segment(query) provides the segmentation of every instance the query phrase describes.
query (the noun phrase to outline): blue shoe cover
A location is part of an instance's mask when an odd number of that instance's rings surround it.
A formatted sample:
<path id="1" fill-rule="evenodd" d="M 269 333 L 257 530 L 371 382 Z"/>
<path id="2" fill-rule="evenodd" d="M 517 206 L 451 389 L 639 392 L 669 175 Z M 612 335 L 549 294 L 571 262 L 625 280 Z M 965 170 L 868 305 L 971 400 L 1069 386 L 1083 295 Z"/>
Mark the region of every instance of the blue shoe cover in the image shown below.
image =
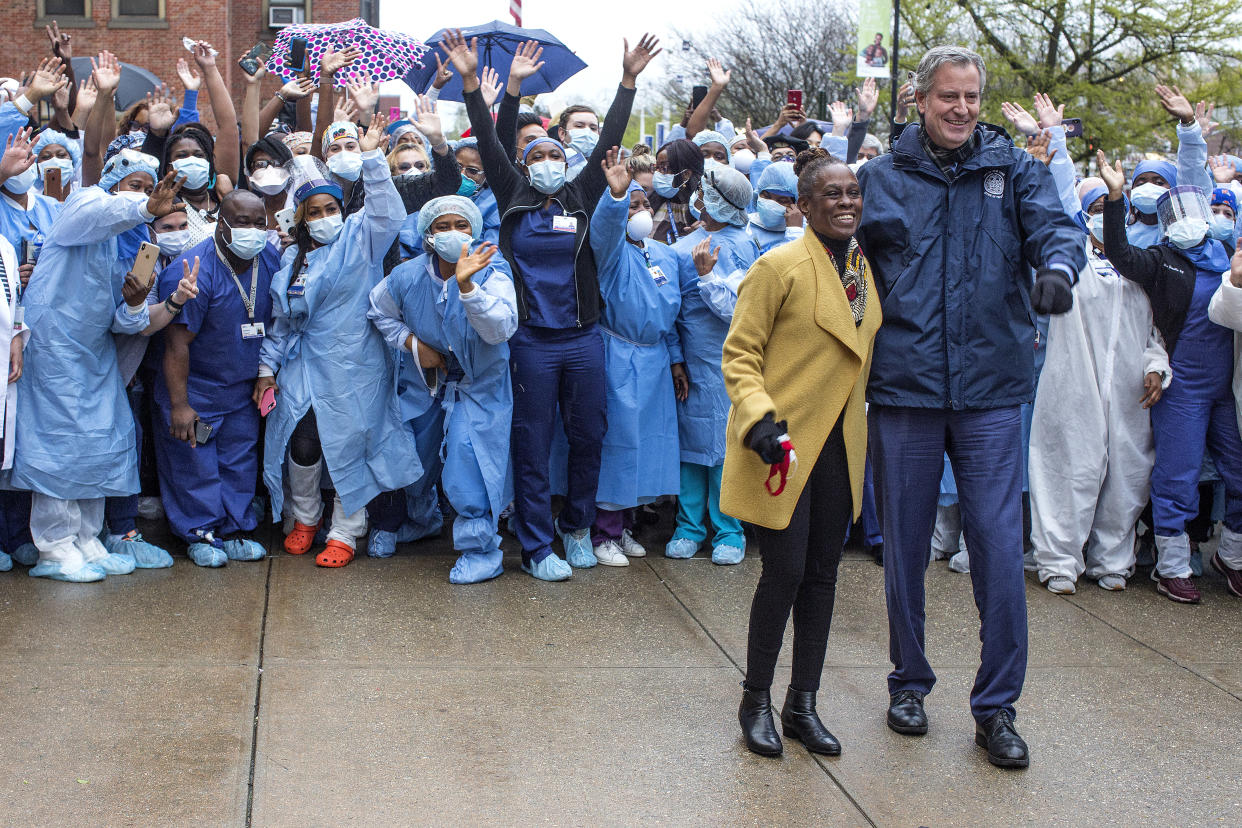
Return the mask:
<path id="1" fill-rule="evenodd" d="M 450 583 L 459 585 L 479 583 L 493 579 L 503 573 L 502 554 L 500 548 L 489 552 L 468 552 L 461 555 L 450 572 L 449 579 Z"/>
<path id="2" fill-rule="evenodd" d="M 542 561 L 528 563 L 524 560 L 522 564 L 522 570 L 540 580 L 554 582 L 568 580 L 572 575 L 572 568 L 553 553 L 549 553 Z"/>
<path id="3" fill-rule="evenodd" d="M 99 568 L 107 575 L 124 575 L 132 573 L 137 567 L 134 557 L 128 554 L 120 553 L 109 553 L 104 556 L 89 562 Z"/>
<path id="4" fill-rule="evenodd" d="M 110 553 L 127 555 L 133 558 L 137 568 L 144 569 L 167 568 L 173 566 L 173 558 L 168 552 L 144 540 L 141 534 L 136 531 L 123 536 L 111 535 L 106 539 L 105 544 Z"/>
<path id="5" fill-rule="evenodd" d="M 713 549 L 711 558 L 713 563 L 719 565 L 732 565 L 740 563 L 745 558 L 745 549 L 730 545 L 721 545 Z"/>
<path id="6" fill-rule="evenodd" d="M 4 552 L 0 551 L 0 572 L 6 572 L 11 570 L 13 566 L 13 560 L 11 556 Z"/>
<path id="7" fill-rule="evenodd" d="M 220 567 L 226 564 L 227 557 L 224 550 L 206 542 L 197 542 L 190 544 L 187 555 L 198 565 L 204 567 Z"/>
<path id="8" fill-rule="evenodd" d="M 1193 576 L 1198 577 L 1202 577 L 1203 573 L 1203 561 L 1201 553 L 1197 548 L 1190 554 L 1189 564 Z"/>
<path id="9" fill-rule="evenodd" d="M 12 559 L 23 566 L 32 567 L 38 562 L 38 548 L 32 543 L 25 543 L 18 547 L 12 554 Z"/>
<path id="10" fill-rule="evenodd" d="M 562 540 L 565 551 L 565 559 L 572 568 L 590 568 L 596 566 L 598 562 L 593 552 L 589 528 L 578 530 L 574 532 L 562 532 L 557 522 L 556 529 Z"/>
<path id="11" fill-rule="evenodd" d="M 44 577 L 61 581 L 81 583 L 100 581 L 106 577 L 106 573 L 98 566 L 92 563 L 82 563 L 80 567 L 74 570 L 66 571 L 64 563 L 57 561 L 43 561 L 38 563 L 27 573 L 32 577 Z"/>
<path id="12" fill-rule="evenodd" d="M 367 556 L 375 558 L 388 558 L 394 556 L 396 549 L 397 537 L 395 533 L 376 529 L 372 529 L 369 534 L 367 550 Z"/>
<path id="13" fill-rule="evenodd" d="M 686 559 L 694 557 L 698 550 L 699 543 L 687 538 L 678 538 L 674 537 L 666 546 L 665 551 L 665 557 L 676 559 Z"/>
<path id="14" fill-rule="evenodd" d="M 238 561 L 254 561 L 263 559 L 266 555 L 266 550 L 260 543 L 251 539 L 232 539 L 223 541 L 224 552 L 229 560 Z"/>

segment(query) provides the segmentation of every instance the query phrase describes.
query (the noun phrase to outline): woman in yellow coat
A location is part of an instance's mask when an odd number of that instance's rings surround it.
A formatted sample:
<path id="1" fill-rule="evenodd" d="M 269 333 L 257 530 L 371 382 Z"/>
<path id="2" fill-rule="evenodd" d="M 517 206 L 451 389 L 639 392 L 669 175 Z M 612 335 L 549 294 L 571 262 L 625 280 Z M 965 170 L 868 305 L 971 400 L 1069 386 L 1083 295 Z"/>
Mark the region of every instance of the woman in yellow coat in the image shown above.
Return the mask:
<path id="1" fill-rule="evenodd" d="M 721 494 L 721 511 L 757 526 L 763 569 L 751 607 L 745 683 L 739 718 L 748 747 L 760 755 L 778 756 L 783 748 L 772 717 L 770 688 L 788 617 L 794 611 L 793 676 L 781 715 L 783 732 L 818 754 L 839 755 L 841 746 L 820 720 L 814 708 L 831 620 L 838 566 L 849 522 L 860 515 L 867 440 L 864 393 L 881 312 L 865 259 L 853 238 L 862 206 L 861 190 L 849 167 L 818 148 L 800 153 L 795 168 L 798 175 L 798 206 L 812 232 L 759 258 L 741 282 L 736 309 L 723 352 L 723 375 L 732 404 Z M 780 471 L 791 443 L 797 460 L 782 491 Z"/>

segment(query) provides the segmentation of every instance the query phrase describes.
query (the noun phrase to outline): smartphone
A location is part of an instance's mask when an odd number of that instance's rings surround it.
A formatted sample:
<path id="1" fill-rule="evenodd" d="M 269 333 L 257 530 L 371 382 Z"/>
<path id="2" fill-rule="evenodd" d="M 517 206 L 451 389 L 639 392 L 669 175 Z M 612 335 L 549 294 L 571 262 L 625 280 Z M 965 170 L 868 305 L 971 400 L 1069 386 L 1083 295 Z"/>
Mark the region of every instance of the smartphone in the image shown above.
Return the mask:
<path id="1" fill-rule="evenodd" d="M 287 62 L 289 68 L 299 72 L 306 70 L 306 61 L 307 39 L 300 37 L 295 37 L 290 40 L 290 55 Z"/>
<path id="2" fill-rule="evenodd" d="M 59 201 L 63 202 L 66 196 L 62 186 L 61 171 L 58 167 L 47 170 L 44 174 L 44 194 Z"/>
<path id="3" fill-rule="evenodd" d="M 195 432 L 194 437 L 196 445 L 202 445 L 210 441 L 212 438 L 214 430 L 212 426 L 200 420 L 195 420 Z"/>
<path id="4" fill-rule="evenodd" d="M 803 109 L 803 91 L 792 89 L 787 91 L 787 105 L 800 110 Z"/>
<path id="5" fill-rule="evenodd" d="M 287 235 L 291 235 L 295 225 L 296 208 L 292 207 L 288 207 L 276 212 L 274 216 L 281 231 Z"/>
<path id="6" fill-rule="evenodd" d="M 439 379 L 439 372 L 437 368 L 428 368 L 424 370 L 424 380 L 430 392 L 434 395 L 438 389 Z"/>
<path id="7" fill-rule="evenodd" d="M 263 61 L 265 60 L 269 50 L 265 43 L 259 42 L 250 49 L 238 62 L 241 69 L 248 75 L 253 77 L 258 71 Z"/>
<path id="8" fill-rule="evenodd" d="M 399 106 L 393 106 L 389 108 L 388 118 L 390 123 L 401 119 L 401 110 Z"/>
<path id="9" fill-rule="evenodd" d="M 1062 122 L 1065 132 L 1066 138 L 1083 137 L 1083 126 L 1081 118 L 1065 118 Z"/>
<path id="10" fill-rule="evenodd" d="M 697 85 L 692 88 L 691 107 L 692 110 L 696 109 L 701 102 L 705 99 L 708 91 L 708 87 L 704 85 Z"/>
<path id="11" fill-rule="evenodd" d="M 27 239 L 22 239 L 20 245 L 20 264 L 35 264 L 37 259 L 34 243 Z"/>
<path id="12" fill-rule="evenodd" d="M 153 283 L 155 276 L 155 270 L 159 253 L 159 247 L 149 242 L 141 242 L 131 272 L 140 279 L 145 281 L 148 287 Z"/>
<path id="13" fill-rule="evenodd" d="M 266 417 L 276 406 L 275 391 L 274 387 L 268 387 L 261 396 L 259 406 L 259 412 L 262 417 Z"/>

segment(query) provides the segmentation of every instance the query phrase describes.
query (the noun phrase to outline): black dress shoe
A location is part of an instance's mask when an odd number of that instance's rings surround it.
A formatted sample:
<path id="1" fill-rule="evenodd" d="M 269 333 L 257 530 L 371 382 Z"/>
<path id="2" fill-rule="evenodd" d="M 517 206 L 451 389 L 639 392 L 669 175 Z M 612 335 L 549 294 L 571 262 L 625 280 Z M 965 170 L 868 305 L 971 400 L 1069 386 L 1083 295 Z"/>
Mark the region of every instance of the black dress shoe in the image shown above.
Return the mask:
<path id="1" fill-rule="evenodd" d="M 1026 768 L 1029 764 L 1029 754 L 1027 745 L 1017 732 L 1007 711 L 1001 710 L 994 714 L 982 724 L 976 724 L 975 744 L 987 749 L 989 762 L 997 767 L 1006 768 Z"/>
<path id="2" fill-rule="evenodd" d="M 882 567 L 883 565 L 884 546 L 882 542 L 873 546 L 872 546 L 867 550 L 871 556 L 875 564 Z"/>
<path id="3" fill-rule="evenodd" d="M 839 741 L 825 727 L 816 712 L 816 693 L 808 691 L 799 691 L 790 686 L 787 693 L 781 716 L 783 734 L 802 742 L 809 751 L 827 756 L 839 756 L 842 750 Z"/>
<path id="4" fill-rule="evenodd" d="M 770 690 L 750 690 L 743 685 L 743 695 L 738 714 L 740 724 L 748 749 L 759 755 L 773 757 L 782 755 L 783 745 L 775 727 L 771 706 Z"/>
<path id="5" fill-rule="evenodd" d="M 916 690 L 902 690 L 892 694 L 887 715 L 887 724 L 893 731 L 905 735 L 923 735 L 927 733 L 928 727 L 928 720 L 923 704 L 923 695 Z"/>

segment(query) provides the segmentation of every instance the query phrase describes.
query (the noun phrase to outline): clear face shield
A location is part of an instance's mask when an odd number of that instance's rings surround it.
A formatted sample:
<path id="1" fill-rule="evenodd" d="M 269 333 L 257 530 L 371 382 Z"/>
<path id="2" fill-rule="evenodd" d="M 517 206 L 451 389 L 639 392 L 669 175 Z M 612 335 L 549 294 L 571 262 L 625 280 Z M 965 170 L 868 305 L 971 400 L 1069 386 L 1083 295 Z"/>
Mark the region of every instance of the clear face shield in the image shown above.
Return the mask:
<path id="1" fill-rule="evenodd" d="M 1210 204 L 1206 195 L 1201 189 L 1191 186 L 1178 186 L 1171 189 L 1157 201 L 1156 212 L 1162 231 L 1176 247 L 1186 249 L 1198 245 L 1206 236 L 1212 220 L 1212 214 Z"/>

